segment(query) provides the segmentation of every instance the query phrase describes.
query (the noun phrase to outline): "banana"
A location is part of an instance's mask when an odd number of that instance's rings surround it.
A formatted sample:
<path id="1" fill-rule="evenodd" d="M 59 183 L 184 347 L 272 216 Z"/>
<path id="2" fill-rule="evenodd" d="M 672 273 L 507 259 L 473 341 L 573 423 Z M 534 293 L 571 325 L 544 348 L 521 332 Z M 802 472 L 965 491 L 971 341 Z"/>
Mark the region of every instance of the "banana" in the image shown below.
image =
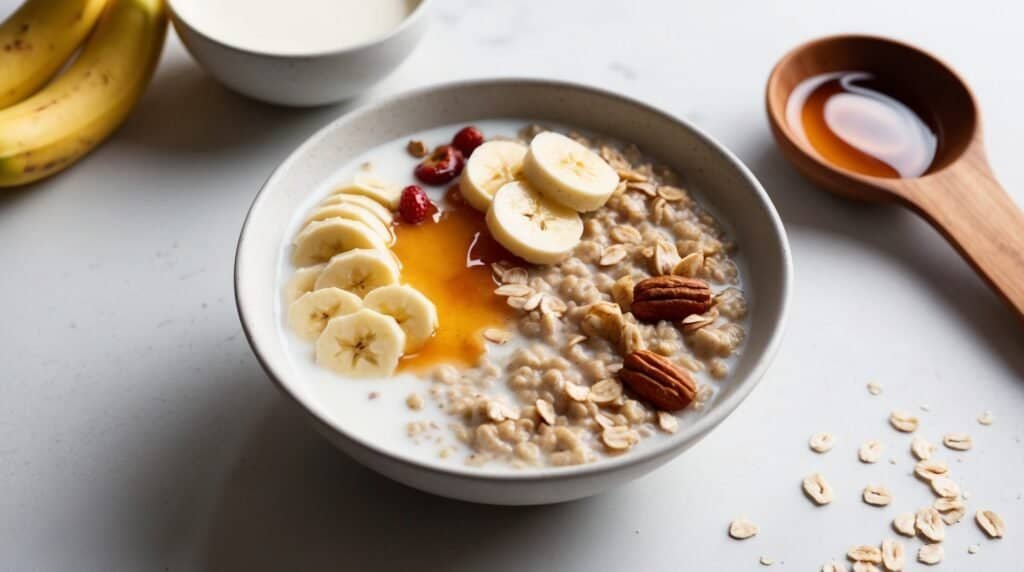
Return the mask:
<path id="1" fill-rule="evenodd" d="M 326 265 L 320 264 L 314 266 L 299 268 L 288 283 L 285 289 L 285 293 L 284 297 L 286 305 L 290 305 L 302 295 L 313 290 L 316 279 Z"/>
<path id="2" fill-rule="evenodd" d="M 354 249 L 332 257 L 315 282 L 315 289 L 334 287 L 341 288 L 362 298 L 376 288 L 398 283 L 400 273 L 396 259 L 390 251 L 381 249 Z"/>
<path id="3" fill-rule="evenodd" d="M 307 340 L 316 340 L 324 329 L 330 319 L 357 311 L 362 307 L 362 302 L 358 296 L 338 288 L 332 288 L 317 289 L 303 294 L 289 306 L 288 319 L 289 324 L 293 331 L 300 337 Z"/>
<path id="4" fill-rule="evenodd" d="M 395 243 L 396 238 L 390 226 L 384 224 L 377 216 L 367 209 L 358 205 L 349 203 L 341 203 L 321 207 L 315 210 L 307 219 L 307 223 L 324 220 L 335 217 L 362 222 L 372 230 L 389 246 Z"/>
<path id="5" fill-rule="evenodd" d="M 387 249 L 383 239 L 365 224 L 357 221 L 339 218 L 332 218 L 310 223 L 296 236 L 294 243 L 293 261 L 296 266 L 306 266 L 325 262 L 335 255 L 353 249 Z"/>
<path id="6" fill-rule="evenodd" d="M 6 20 L 0 26 L 0 109 L 12 105 L 34 93 L 59 71 L 86 38 L 92 29 L 108 0 L 28 0 Z"/>
<path id="7" fill-rule="evenodd" d="M 486 215 L 486 223 L 493 237 L 509 251 L 529 262 L 540 264 L 555 263 L 565 258 L 581 240 L 583 225 L 578 213 L 571 209 L 549 200 L 535 191 L 525 183 L 517 181 L 502 186 L 495 195 Z"/>
<path id="8" fill-rule="evenodd" d="M 330 320 L 316 342 L 316 360 L 322 366 L 343 375 L 360 377 L 388 376 L 393 374 L 402 355 L 405 344 L 405 334 L 393 318 L 365 308 L 352 313 L 337 317 Z"/>
<path id="9" fill-rule="evenodd" d="M 163 46 L 167 25 L 166 7 L 163 0 L 110 0 L 78 57 L 65 72 L 36 94 L 0 112 L 0 187 L 24 184 L 49 176 L 68 166 L 93 149 L 122 123 L 140 97 L 149 81 Z"/>
<path id="10" fill-rule="evenodd" d="M 516 179 L 521 173 L 524 158 L 527 152 L 527 147 L 517 142 L 511 141 L 496 140 L 484 143 L 475 149 L 468 159 L 460 180 L 460 191 L 469 204 L 481 212 L 486 212 L 495 193 L 504 185 Z"/>
<path id="11" fill-rule="evenodd" d="M 580 212 L 594 211 L 604 205 L 619 183 L 618 173 L 597 154 L 574 140 L 555 132 L 542 132 L 531 140 L 523 165 L 523 173 L 532 186 L 552 200 Z"/>
<path id="12" fill-rule="evenodd" d="M 393 317 L 405 333 L 406 341 L 404 348 L 406 354 L 415 352 L 434 336 L 438 328 L 438 318 L 435 306 L 425 295 L 411 286 L 395 284 L 374 289 L 364 297 L 363 304 L 368 308 L 389 316 Z"/>
<path id="13" fill-rule="evenodd" d="M 375 200 L 391 211 L 397 210 L 402 192 L 401 187 L 382 180 L 369 171 L 362 170 L 355 175 L 353 182 L 338 189 L 335 193 L 345 193 L 365 196 Z"/>
<path id="14" fill-rule="evenodd" d="M 365 208 L 370 211 L 386 225 L 389 226 L 393 223 L 394 219 L 392 212 L 375 200 L 363 195 L 340 192 L 330 195 L 320 203 L 320 207 L 342 204 L 354 204 Z"/>

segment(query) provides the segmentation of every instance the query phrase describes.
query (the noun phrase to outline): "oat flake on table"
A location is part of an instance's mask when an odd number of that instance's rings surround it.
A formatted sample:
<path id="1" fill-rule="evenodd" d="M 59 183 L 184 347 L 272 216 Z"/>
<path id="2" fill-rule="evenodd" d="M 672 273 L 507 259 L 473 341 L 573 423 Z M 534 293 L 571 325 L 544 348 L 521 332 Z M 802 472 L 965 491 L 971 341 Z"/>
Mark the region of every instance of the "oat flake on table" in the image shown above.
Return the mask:
<path id="1" fill-rule="evenodd" d="M 883 390 L 883 388 L 881 384 L 877 382 L 869 382 L 867 385 L 867 389 L 870 394 L 874 396 L 877 396 L 881 394 Z"/>
<path id="2" fill-rule="evenodd" d="M 986 411 L 978 417 L 977 421 L 979 424 L 987 426 L 992 424 L 994 421 L 994 415 L 990 411 Z"/>

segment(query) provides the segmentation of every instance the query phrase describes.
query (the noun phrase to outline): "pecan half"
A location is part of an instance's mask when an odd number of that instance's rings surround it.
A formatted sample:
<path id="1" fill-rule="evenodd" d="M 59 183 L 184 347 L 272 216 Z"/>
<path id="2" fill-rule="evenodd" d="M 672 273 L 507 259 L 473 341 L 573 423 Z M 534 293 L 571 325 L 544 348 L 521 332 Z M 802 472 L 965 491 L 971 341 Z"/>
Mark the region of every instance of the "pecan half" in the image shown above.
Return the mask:
<path id="1" fill-rule="evenodd" d="M 703 314 L 711 308 L 714 302 L 713 294 L 708 284 L 700 279 L 671 275 L 666 275 L 644 279 L 635 285 L 631 311 L 639 321 L 654 322 L 662 320 L 677 321 L 695 314 Z"/>
<path id="2" fill-rule="evenodd" d="M 619 379 L 637 394 L 661 410 L 672 411 L 683 409 L 691 403 L 696 393 L 696 383 L 690 373 L 676 366 L 663 356 L 647 350 L 638 350 L 627 355 L 619 372 Z"/>

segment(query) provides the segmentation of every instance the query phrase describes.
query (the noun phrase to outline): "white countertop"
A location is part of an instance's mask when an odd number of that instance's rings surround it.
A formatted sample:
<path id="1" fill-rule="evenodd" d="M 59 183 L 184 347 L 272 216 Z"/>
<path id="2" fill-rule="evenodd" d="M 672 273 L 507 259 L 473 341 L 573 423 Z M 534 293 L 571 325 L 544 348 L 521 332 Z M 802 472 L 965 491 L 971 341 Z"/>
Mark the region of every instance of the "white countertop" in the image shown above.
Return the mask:
<path id="1" fill-rule="evenodd" d="M 596 498 L 547 508 L 493 508 L 437 499 L 380 478 L 339 454 L 310 428 L 267 380 L 240 333 L 231 283 L 235 241 L 249 202 L 270 171 L 304 138 L 352 105 L 308 111 L 276 109 L 233 96 L 200 72 L 172 34 L 154 82 L 132 118 L 111 141 L 74 168 L 40 185 L 0 193 L 0 293 L 4 314 L 0 343 L 0 570 L 645 570 L 758 570 L 762 553 L 777 561 L 771 569 L 812 571 L 853 544 L 880 542 L 893 515 L 930 503 L 931 494 L 910 476 L 909 438 L 888 428 L 886 414 L 897 406 L 918 411 L 924 435 L 936 442 L 944 431 L 965 430 L 975 438 L 975 449 L 959 455 L 939 449 L 970 496 L 970 515 L 949 531 L 942 570 L 1019 570 L 1024 518 L 1024 328 L 934 231 L 895 207 L 854 205 L 821 193 L 788 168 L 771 142 L 763 111 L 762 88 L 772 63 L 789 47 L 809 37 L 847 30 L 885 34 L 922 45 L 945 58 L 971 82 L 984 108 L 991 160 L 1003 185 L 1024 205 L 1024 164 L 1019 157 L 1024 124 L 1024 75 L 1011 54 L 1024 54 L 1023 11 L 1006 3 L 865 2 L 645 2 L 611 15 L 587 0 L 553 2 L 441 0 L 424 44 L 373 96 L 457 78 L 526 75 L 574 80 L 622 92 L 689 118 L 737 152 L 763 182 L 781 212 L 793 244 L 796 282 L 787 336 L 771 371 L 746 403 L 697 447 L 650 476 Z M 831 507 L 815 508 L 800 493 L 801 477 L 818 469 L 831 480 L 838 497 Z M 1008 523 L 1008 539 L 988 542 L 972 521 L 974 507 L 999 511 Z M 897 464 L 860 465 L 855 449 L 869 437 L 884 440 Z M 896 500 L 885 510 L 860 503 L 859 490 L 870 481 L 888 485 Z M 758 522 L 762 534 L 741 544 L 726 537 L 728 521 L 741 514 Z M 806 449 L 809 435 L 826 429 L 840 436 L 835 450 L 821 457 Z M 872 398 L 864 388 L 869 379 L 883 382 L 885 394 Z M 996 414 L 995 424 L 984 428 L 974 420 L 986 409 Z M 17 0 L 0 0 L 0 16 L 11 12 Z"/>

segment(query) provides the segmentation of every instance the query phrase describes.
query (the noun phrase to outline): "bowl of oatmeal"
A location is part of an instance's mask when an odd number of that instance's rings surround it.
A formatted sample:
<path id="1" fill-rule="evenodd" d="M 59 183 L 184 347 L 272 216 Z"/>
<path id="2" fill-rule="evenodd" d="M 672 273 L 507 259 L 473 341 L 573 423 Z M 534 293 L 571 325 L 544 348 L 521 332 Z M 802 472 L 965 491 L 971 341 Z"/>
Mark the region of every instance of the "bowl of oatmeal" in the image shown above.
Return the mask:
<path id="1" fill-rule="evenodd" d="M 493 80 L 449 84 L 396 96 L 341 117 L 310 138 L 277 168 L 255 199 L 242 230 L 236 258 L 235 290 L 243 330 L 268 376 L 307 413 L 313 425 L 341 450 L 382 475 L 428 492 L 469 501 L 498 504 L 543 504 L 589 496 L 649 472 L 694 445 L 737 407 L 762 377 L 779 343 L 789 292 L 791 261 L 784 229 L 768 196 L 752 174 L 732 154 L 690 124 L 638 102 L 592 88 L 552 81 Z"/>

